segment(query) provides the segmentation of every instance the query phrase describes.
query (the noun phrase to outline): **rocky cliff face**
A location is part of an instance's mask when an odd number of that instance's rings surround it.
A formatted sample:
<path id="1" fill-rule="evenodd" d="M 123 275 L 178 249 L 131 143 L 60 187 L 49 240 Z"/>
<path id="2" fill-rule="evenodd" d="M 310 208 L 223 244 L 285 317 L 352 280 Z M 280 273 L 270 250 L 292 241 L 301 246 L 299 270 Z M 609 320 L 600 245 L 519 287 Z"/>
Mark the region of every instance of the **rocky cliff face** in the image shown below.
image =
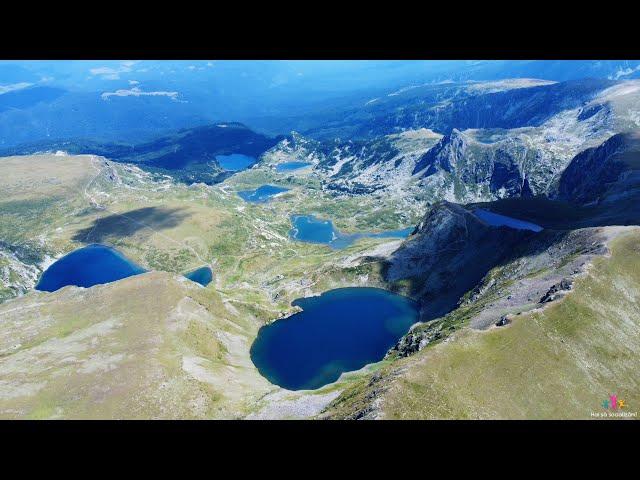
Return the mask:
<path id="1" fill-rule="evenodd" d="M 368 194 L 379 191 L 396 191 L 400 195 L 407 193 L 402 191 L 412 179 L 412 173 L 419 158 L 440 139 L 441 135 L 426 129 L 419 129 L 368 140 L 354 140 L 344 141 L 337 139 L 326 141 L 316 141 L 294 132 L 263 155 L 260 162 L 261 166 L 275 167 L 280 163 L 296 161 L 311 162 L 315 176 L 321 177 L 323 188 L 339 195 L 357 195 Z"/>
<path id="2" fill-rule="evenodd" d="M 447 95 L 452 95 L 467 108 L 480 108 L 476 115 L 484 115 L 498 107 L 491 102 L 497 101 L 502 115 L 515 116 L 519 114 L 515 106 L 523 107 L 527 120 L 514 122 L 461 123 L 485 128 L 452 128 L 444 136 L 425 128 L 389 135 L 344 141 L 336 139 L 318 141 L 295 133 L 265 154 L 263 164 L 302 160 L 314 163 L 314 171 L 322 180 L 325 189 L 341 194 L 356 195 L 383 192 L 434 202 L 444 200 L 461 203 L 495 200 L 505 198 L 556 195 L 563 170 L 579 152 L 598 145 L 619 131 L 631 128 L 640 120 L 640 81 L 627 82 L 576 82 L 569 85 L 549 85 L 494 91 L 481 84 L 465 87 L 456 93 L 450 88 L 423 87 L 434 95 L 434 105 L 420 98 L 422 87 L 398 93 L 406 104 L 411 97 L 417 102 L 410 107 L 426 110 L 451 109 Z M 394 97 L 373 103 L 394 104 L 401 101 Z M 513 105 L 499 103 L 509 98 L 514 101 Z M 363 111 L 374 108 L 366 105 Z M 552 106 L 543 102 L 556 102 Z"/>
<path id="3" fill-rule="evenodd" d="M 640 131 L 614 135 L 600 146 L 583 151 L 574 158 L 562 174 L 556 197 L 562 200 L 586 205 L 606 202 L 610 203 L 623 198 L 638 195 L 640 188 Z"/>
<path id="4" fill-rule="evenodd" d="M 515 248 L 517 244 L 531 237 L 533 233 L 521 230 L 490 226 L 459 205 L 443 202 L 433 206 L 418 225 L 414 233 L 390 258 L 385 277 L 388 282 L 393 283 L 402 280 L 409 283 L 409 293 L 421 301 L 421 320 L 426 321 L 445 314 L 454 308 L 462 295 L 475 286 L 486 274 L 492 268 Z"/>
<path id="5" fill-rule="evenodd" d="M 531 149 L 518 137 L 506 138 L 495 143 L 483 143 L 476 140 L 470 135 L 456 129 L 444 137 L 418 161 L 412 173 L 424 179 L 426 187 L 433 181 L 431 177 L 451 186 L 450 190 L 455 200 L 490 198 L 500 198 L 518 196 L 530 196 L 540 192 L 533 191 L 529 179 L 528 165 L 540 160 L 540 154 L 535 149 Z"/>

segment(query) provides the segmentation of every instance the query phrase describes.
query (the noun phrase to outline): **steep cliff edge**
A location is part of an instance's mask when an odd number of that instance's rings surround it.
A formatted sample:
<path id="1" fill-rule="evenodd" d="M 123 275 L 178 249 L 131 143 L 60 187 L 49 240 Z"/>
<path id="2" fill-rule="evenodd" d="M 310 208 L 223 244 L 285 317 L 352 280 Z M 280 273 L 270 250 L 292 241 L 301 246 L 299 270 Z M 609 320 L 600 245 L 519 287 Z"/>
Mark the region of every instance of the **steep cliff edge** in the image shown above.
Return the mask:
<path id="1" fill-rule="evenodd" d="M 427 321 L 447 313 L 454 308 L 462 295 L 474 286 L 498 263 L 507 257 L 517 244 L 536 234 L 531 232 L 506 228 L 491 227 L 470 212 L 458 205 L 446 202 L 442 202 L 433 206 L 418 225 L 414 233 L 392 256 L 388 261 L 385 276 L 387 281 L 398 286 L 421 303 L 421 321 Z"/>
<path id="2" fill-rule="evenodd" d="M 557 198 L 584 205 L 595 205 L 605 203 L 611 204 L 615 202 L 637 196 L 640 190 L 640 130 L 631 132 L 616 134 L 598 147 L 587 149 L 576 156 L 567 167 L 561 176 Z"/>

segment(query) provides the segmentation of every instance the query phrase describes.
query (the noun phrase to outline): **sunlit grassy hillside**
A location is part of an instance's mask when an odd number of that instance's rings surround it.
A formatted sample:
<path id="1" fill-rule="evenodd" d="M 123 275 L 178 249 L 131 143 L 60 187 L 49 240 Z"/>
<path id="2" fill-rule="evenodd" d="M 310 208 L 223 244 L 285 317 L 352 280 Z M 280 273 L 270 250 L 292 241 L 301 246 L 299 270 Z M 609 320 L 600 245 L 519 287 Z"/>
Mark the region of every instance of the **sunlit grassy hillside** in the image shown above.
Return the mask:
<path id="1" fill-rule="evenodd" d="M 591 418 L 591 412 L 603 412 L 601 402 L 614 393 L 627 404 L 627 412 L 640 410 L 640 378 L 637 374 L 640 364 L 640 255 L 640 232 L 636 230 L 612 241 L 610 258 L 598 258 L 585 276 L 577 281 L 574 292 L 544 310 L 516 317 L 511 325 L 483 332 L 464 330 L 453 340 L 422 351 L 415 357 L 404 361 L 407 370 L 399 376 L 382 400 L 383 418 Z"/>

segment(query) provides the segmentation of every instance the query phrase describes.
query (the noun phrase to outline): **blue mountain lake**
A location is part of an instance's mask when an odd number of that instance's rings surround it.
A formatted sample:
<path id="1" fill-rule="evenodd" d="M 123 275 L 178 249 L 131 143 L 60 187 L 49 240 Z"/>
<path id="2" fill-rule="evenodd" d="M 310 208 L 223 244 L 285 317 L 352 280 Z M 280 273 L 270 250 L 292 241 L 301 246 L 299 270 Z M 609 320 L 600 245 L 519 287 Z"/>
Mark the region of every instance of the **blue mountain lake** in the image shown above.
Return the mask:
<path id="1" fill-rule="evenodd" d="M 98 244 L 92 244 L 73 251 L 55 262 L 44 272 L 35 288 L 39 290 L 52 292 L 68 285 L 73 285 L 83 287 L 90 287 L 94 285 L 108 283 L 145 272 L 143 268 L 128 259 L 118 251 L 110 247 Z"/>
<path id="2" fill-rule="evenodd" d="M 253 157 L 241 154 L 232 154 L 230 155 L 220 155 L 216 156 L 216 159 L 222 168 L 229 171 L 239 171 L 244 170 L 248 168 L 256 162 L 256 159 Z"/>
<path id="3" fill-rule="evenodd" d="M 306 162 L 295 161 L 293 162 L 287 162 L 279 164 L 275 167 L 277 172 L 283 172 L 297 170 L 312 165 L 312 163 Z"/>
<path id="4" fill-rule="evenodd" d="M 35 288 L 41 291 L 53 292 L 65 286 L 72 285 L 87 288 L 95 285 L 109 283 L 148 271 L 130 260 L 114 248 L 99 244 L 92 244 L 73 251 L 56 261 L 44 271 Z M 185 277 L 204 286 L 210 283 L 213 275 L 211 269 L 205 266 L 188 273 Z"/>
<path id="5" fill-rule="evenodd" d="M 254 190 L 239 191 L 238 195 L 246 201 L 254 203 L 263 203 L 267 201 L 278 194 L 285 192 L 289 190 L 288 188 L 280 187 L 269 185 L 263 185 L 258 188 Z"/>
<path id="6" fill-rule="evenodd" d="M 338 249 L 345 248 L 360 238 L 405 238 L 412 233 L 414 227 L 409 227 L 404 229 L 392 230 L 376 233 L 365 233 L 345 234 L 338 231 L 330 220 L 321 220 L 312 215 L 295 215 L 291 217 L 292 224 L 292 228 L 289 233 L 290 237 L 296 240 L 312 243 L 319 243 L 328 245 L 333 248 Z"/>
<path id="7" fill-rule="evenodd" d="M 316 389 L 337 380 L 342 373 L 357 370 L 370 363 L 380 361 L 386 353 L 409 329 L 418 319 L 418 304 L 410 299 L 385 290 L 374 288 L 342 288 L 324 292 L 321 296 L 297 299 L 292 304 L 301 307 L 303 311 L 260 328 L 250 352 L 252 360 L 262 375 L 272 383 L 291 390 Z"/>
<path id="8" fill-rule="evenodd" d="M 211 269 L 207 266 L 203 266 L 184 275 L 188 279 L 198 283 L 203 286 L 207 286 L 211 282 L 213 278 L 213 274 Z"/>
<path id="9" fill-rule="evenodd" d="M 529 230 L 536 232 L 543 231 L 542 227 L 533 223 L 498 214 L 482 209 L 475 209 L 473 212 L 476 216 L 490 225 L 495 226 L 506 226 L 514 229 Z"/>

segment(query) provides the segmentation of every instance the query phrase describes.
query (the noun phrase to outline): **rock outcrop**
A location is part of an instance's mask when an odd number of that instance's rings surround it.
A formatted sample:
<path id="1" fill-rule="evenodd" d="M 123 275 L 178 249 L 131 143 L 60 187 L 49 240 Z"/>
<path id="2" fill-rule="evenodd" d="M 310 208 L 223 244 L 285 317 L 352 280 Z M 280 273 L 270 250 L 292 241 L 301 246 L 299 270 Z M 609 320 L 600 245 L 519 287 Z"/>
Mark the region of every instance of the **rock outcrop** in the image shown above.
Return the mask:
<path id="1" fill-rule="evenodd" d="M 387 281 L 391 283 L 401 281 L 409 282 L 410 294 L 421 301 L 421 320 L 426 321 L 447 313 L 455 307 L 461 296 L 471 289 L 485 276 L 487 272 L 510 254 L 516 245 L 535 234 L 528 231 L 489 226 L 459 205 L 443 202 L 433 206 L 418 225 L 414 234 L 390 257 L 385 276 Z"/>
<path id="2" fill-rule="evenodd" d="M 424 179 L 438 174 L 454 185 L 454 196 L 459 200 L 480 198 L 484 199 L 529 196 L 541 193 L 533 190 L 529 180 L 528 166 L 541 162 L 541 153 L 524 143 L 519 137 L 509 137 L 494 143 L 484 143 L 477 141 L 469 135 L 454 128 L 451 133 L 442 138 L 433 148 L 420 158 L 413 171 Z M 550 179 L 539 178 L 536 183 L 545 186 Z"/>
<path id="3" fill-rule="evenodd" d="M 559 184 L 557 198 L 582 205 L 616 201 L 626 197 L 638 195 L 640 188 L 640 131 L 616 134 L 599 146 L 585 150 L 576 156 L 563 172 Z"/>

